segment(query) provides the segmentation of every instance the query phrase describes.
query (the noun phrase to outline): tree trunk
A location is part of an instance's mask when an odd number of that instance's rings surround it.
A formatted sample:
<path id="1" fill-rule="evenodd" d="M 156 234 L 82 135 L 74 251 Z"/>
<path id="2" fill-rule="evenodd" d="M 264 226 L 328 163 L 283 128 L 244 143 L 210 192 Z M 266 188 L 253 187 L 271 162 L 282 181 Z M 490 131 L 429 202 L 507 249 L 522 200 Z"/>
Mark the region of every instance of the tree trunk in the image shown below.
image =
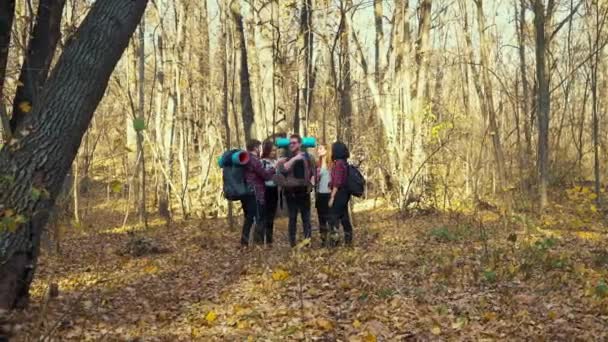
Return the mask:
<path id="1" fill-rule="evenodd" d="M 165 172 L 160 172 L 160 183 L 158 186 L 159 199 L 158 197 L 158 212 L 168 223 L 171 219 L 170 202 L 170 189 L 167 166 L 167 162 L 168 158 L 165 157 L 168 146 L 166 142 L 171 139 L 166 139 L 169 135 L 167 132 L 168 113 L 165 109 L 165 101 L 169 102 L 169 92 L 167 79 L 168 75 L 165 66 L 165 49 L 166 33 L 162 15 L 164 7 L 164 1 L 160 0 L 157 4 L 160 24 L 155 54 L 157 69 L 156 99 L 155 128 L 155 138 L 158 151 L 157 162 L 161 168 L 165 168 Z"/>
<path id="2" fill-rule="evenodd" d="M 530 163 L 533 159 L 532 150 L 532 126 L 531 121 L 532 115 L 529 104 L 529 86 L 527 66 L 525 41 L 526 37 L 526 5 L 525 0 L 521 0 L 520 3 L 517 32 L 519 48 L 520 71 L 521 83 L 521 97 L 519 101 L 521 105 L 521 109 L 523 117 L 523 126 L 525 142 L 525 151 L 522 160 L 523 160 L 524 174 L 528 173 L 530 167 Z M 524 179 L 523 187 L 527 189 L 529 186 L 529 182 Z"/>
<path id="3" fill-rule="evenodd" d="M 340 36 L 340 81 L 341 85 L 339 89 L 339 124 L 338 139 L 350 145 L 352 141 L 352 100 L 351 96 L 352 88 L 350 60 L 350 29 L 349 20 L 346 19 L 352 6 L 352 0 L 345 0 L 341 2 L 342 30 L 339 32 Z"/>
<path id="4" fill-rule="evenodd" d="M 534 0 L 533 7 L 535 16 L 534 20 L 536 51 L 536 76 L 538 84 L 536 98 L 537 96 L 537 106 L 536 108 L 539 131 L 538 142 L 538 168 L 539 182 L 538 186 L 540 211 L 547 206 L 548 201 L 547 194 L 549 178 L 549 133 L 550 107 L 551 103 L 550 99 L 549 66 L 546 59 L 549 46 L 546 35 L 546 17 L 545 6 L 542 0 Z M 548 9 L 549 13 L 553 9 Z"/>
<path id="5" fill-rule="evenodd" d="M 312 0 L 303 0 L 301 9 L 300 24 L 298 38 L 299 42 L 296 55 L 299 60 L 298 81 L 298 93 L 297 97 L 299 101 L 296 104 L 296 113 L 299 113 L 294 120 L 294 132 L 302 134 L 307 134 L 311 102 L 312 85 L 313 63 L 312 59 L 313 55 L 312 6 Z M 300 124 L 303 120 L 304 125 Z"/>
<path id="6" fill-rule="evenodd" d="M 383 0 L 374 0 L 374 11 L 375 29 L 376 33 L 375 38 L 375 70 L 376 81 L 378 89 L 382 89 L 381 81 L 382 77 L 382 72 L 383 68 L 382 57 L 384 39 L 383 22 Z"/>
<path id="7" fill-rule="evenodd" d="M 0 2 L 0 128 L 2 132 L 0 136 L 0 144 L 2 140 L 8 142 L 12 134 L 11 135 L 10 123 L 3 99 L 3 91 L 10 46 L 12 27 L 15 11 L 15 0 L 8 0 Z"/>
<path id="8" fill-rule="evenodd" d="M 138 63 L 138 108 L 137 119 L 142 125 L 137 130 L 137 165 L 136 170 L 138 170 L 138 209 L 139 221 L 143 223 L 146 228 L 147 226 L 146 197 L 146 184 L 145 155 L 143 143 L 143 129 L 146 121 L 145 114 L 145 95 L 144 91 L 145 79 L 145 18 L 142 18 L 139 29 L 139 40 Z"/>
<path id="9" fill-rule="evenodd" d="M 228 84 L 229 80 L 228 69 L 228 37 L 227 0 L 222 0 L 220 8 L 220 17 L 221 33 L 219 45 L 220 53 L 222 61 L 222 106 L 223 120 L 225 135 L 225 140 L 226 148 L 230 149 L 232 145 L 230 125 L 229 108 L 228 104 L 229 102 L 229 88 Z M 234 229 L 233 201 L 228 201 L 228 219 L 230 228 Z"/>
<path id="10" fill-rule="evenodd" d="M 254 119 L 255 119 L 251 94 L 250 83 L 250 77 L 248 68 L 247 47 L 242 16 L 241 11 L 240 0 L 237 0 L 232 3 L 231 8 L 239 41 L 240 61 L 240 69 L 239 73 L 240 85 L 240 90 L 242 117 L 245 134 L 245 141 L 247 142 L 256 136 Z"/>
<path id="11" fill-rule="evenodd" d="M 479 92 L 481 102 L 485 103 L 486 116 L 488 120 L 489 131 L 492 139 L 494 155 L 498 177 L 498 185 L 500 189 L 500 193 L 504 193 L 507 178 L 504 155 L 501 142 L 501 138 L 496 117 L 496 112 L 494 104 L 494 97 L 492 84 L 489 73 L 491 52 L 489 38 L 487 34 L 485 22 L 485 16 L 483 12 L 483 0 L 475 0 L 477 12 L 478 30 L 480 41 L 480 55 L 481 63 L 480 70 L 483 87 L 483 92 Z"/>
<path id="12" fill-rule="evenodd" d="M 13 113 L 10 122 L 11 132 L 15 132 L 20 126 L 28 112 L 31 105 L 36 101 L 41 90 L 47 78 L 49 69 L 60 37 L 61 21 L 65 0 L 41 0 L 38 7 L 36 23 L 30 40 L 28 44 L 27 54 L 23 63 L 19 79 L 20 85 L 17 90 L 13 103 Z"/>
<path id="13" fill-rule="evenodd" d="M 14 229 L 4 229 L 0 234 L 0 309 L 14 308 L 27 300 L 30 285 L 35 271 L 39 248 L 40 236 L 65 177 L 76 155 L 81 139 L 87 128 L 94 112 L 105 91 L 110 77 L 145 9 L 147 1 L 98 0 L 93 5 L 87 16 L 76 33 L 76 38 L 65 49 L 33 108 L 32 115 L 28 115 L 23 123 L 32 129 L 27 132 L 18 132 L 16 142 L 0 150 L 0 173 L 3 177 L 0 183 L 0 216 L 15 223 Z M 45 195 L 36 198 L 31 194 L 36 188 Z"/>

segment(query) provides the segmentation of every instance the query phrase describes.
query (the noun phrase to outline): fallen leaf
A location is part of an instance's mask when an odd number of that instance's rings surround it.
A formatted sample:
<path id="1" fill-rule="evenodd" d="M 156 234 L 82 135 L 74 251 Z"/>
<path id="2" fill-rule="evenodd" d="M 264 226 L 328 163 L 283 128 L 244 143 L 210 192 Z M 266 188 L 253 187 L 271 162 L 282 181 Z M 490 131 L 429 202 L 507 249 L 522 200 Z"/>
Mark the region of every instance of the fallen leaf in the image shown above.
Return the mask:
<path id="1" fill-rule="evenodd" d="M 278 281 L 283 281 L 289 278 L 289 274 L 287 271 L 280 269 L 276 269 L 272 274 L 272 276 L 273 280 Z"/>
<path id="2" fill-rule="evenodd" d="M 316 325 L 323 330 L 328 331 L 333 329 L 333 325 L 331 321 L 328 320 L 323 318 L 320 318 L 315 321 Z"/>
<path id="3" fill-rule="evenodd" d="M 441 327 L 440 327 L 436 325 L 431 329 L 431 333 L 434 335 L 440 335 L 442 331 L 441 332 Z"/>
<path id="4" fill-rule="evenodd" d="M 205 319 L 208 323 L 213 323 L 217 318 L 217 313 L 216 315 L 215 311 L 211 310 L 206 314 Z"/>
<path id="5" fill-rule="evenodd" d="M 359 320 L 355 320 L 352 324 L 355 329 L 359 329 L 362 325 L 362 324 Z"/>
<path id="6" fill-rule="evenodd" d="M 364 341 L 367 342 L 377 342 L 377 338 L 374 334 L 370 333 L 367 333 L 364 338 Z"/>

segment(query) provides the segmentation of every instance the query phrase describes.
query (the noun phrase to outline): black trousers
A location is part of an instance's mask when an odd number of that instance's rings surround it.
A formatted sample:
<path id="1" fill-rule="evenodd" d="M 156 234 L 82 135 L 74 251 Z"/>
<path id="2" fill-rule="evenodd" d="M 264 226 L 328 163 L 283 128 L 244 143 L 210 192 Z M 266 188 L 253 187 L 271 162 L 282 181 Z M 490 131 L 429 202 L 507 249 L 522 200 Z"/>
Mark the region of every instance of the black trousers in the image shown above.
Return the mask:
<path id="1" fill-rule="evenodd" d="M 311 207 L 310 194 L 309 192 L 286 192 L 284 194 L 288 207 L 289 217 L 288 232 L 290 244 L 293 248 L 296 244 L 296 235 L 297 230 L 296 228 L 298 211 L 301 215 L 303 224 L 304 236 L 305 239 L 311 238 L 311 224 L 310 211 Z"/>
<path id="2" fill-rule="evenodd" d="M 349 215 L 349 207 L 350 195 L 346 189 L 340 189 L 336 194 L 333 205 L 330 209 L 330 213 L 329 217 L 331 231 L 336 233 L 339 229 L 339 226 L 341 223 L 344 231 L 344 241 L 346 245 L 351 245 L 353 238 L 353 230 Z"/>
<path id="3" fill-rule="evenodd" d="M 319 226 L 320 234 L 322 243 L 324 246 L 327 240 L 327 236 L 329 229 L 329 207 L 328 205 L 330 197 L 330 193 L 316 193 L 316 198 L 315 203 L 317 211 Z"/>
<path id="4" fill-rule="evenodd" d="M 279 196 L 278 187 L 266 187 L 265 198 L 264 212 L 265 230 L 265 240 L 266 244 L 272 244 L 273 240 L 274 220 L 276 215 L 278 204 Z"/>
<path id="5" fill-rule="evenodd" d="M 242 207 L 244 214 L 244 221 L 242 229 L 241 242 L 241 246 L 247 246 L 249 243 L 249 236 L 254 222 L 256 225 L 254 233 L 254 242 L 257 244 L 263 243 L 264 239 L 264 210 L 264 206 L 256 200 L 255 195 L 248 195 L 241 200 Z"/>

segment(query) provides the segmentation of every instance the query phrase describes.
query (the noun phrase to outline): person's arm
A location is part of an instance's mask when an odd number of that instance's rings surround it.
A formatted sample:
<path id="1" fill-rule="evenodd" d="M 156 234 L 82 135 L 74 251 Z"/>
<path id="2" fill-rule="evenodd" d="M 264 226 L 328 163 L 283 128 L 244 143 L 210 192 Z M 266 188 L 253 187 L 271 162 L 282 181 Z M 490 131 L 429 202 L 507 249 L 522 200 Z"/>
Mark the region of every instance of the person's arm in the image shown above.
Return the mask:
<path id="1" fill-rule="evenodd" d="M 331 173 L 331 179 L 332 187 L 329 204 L 330 208 L 332 206 L 336 195 L 340 187 L 344 185 L 346 178 L 346 169 L 344 163 L 340 161 L 335 163 Z"/>
<path id="2" fill-rule="evenodd" d="M 303 153 L 299 153 L 299 154 L 293 157 L 282 164 L 284 171 L 290 171 L 293 166 L 298 160 L 302 160 L 303 158 Z"/>
<path id="3" fill-rule="evenodd" d="M 260 177 L 266 181 L 271 180 L 275 173 L 275 172 L 274 168 L 269 169 L 265 169 L 260 161 L 261 160 L 255 159 L 257 158 L 252 158 L 251 162 L 249 163 L 252 170 L 255 173 Z"/>

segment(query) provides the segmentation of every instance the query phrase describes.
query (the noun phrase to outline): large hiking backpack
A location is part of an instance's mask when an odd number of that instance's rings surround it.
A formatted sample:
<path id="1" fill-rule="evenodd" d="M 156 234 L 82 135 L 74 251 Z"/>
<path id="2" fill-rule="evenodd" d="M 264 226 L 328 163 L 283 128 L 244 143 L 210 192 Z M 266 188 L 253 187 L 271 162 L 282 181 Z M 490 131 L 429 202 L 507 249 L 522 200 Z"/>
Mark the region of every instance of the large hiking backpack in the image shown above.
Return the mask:
<path id="1" fill-rule="evenodd" d="M 350 194 L 356 197 L 360 197 L 364 195 L 365 189 L 366 181 L 364 177 L 359 168 L 349 163 L 348 162 L 347 179 L 347 188 Z"/>
<path id="2" fill-rule="evenodd" d="M 248 153 L 241 150 L 236 149 L 225 152 L 220 158 L 219 164 L 222 169 L 223 181 L 223 193 L 225 198 L 230 201 L 236 201 L 240 200 L 245 196 L 253 193 L 252 189 L 247 183 L 245 177 L 245 165 L 249 162 L 248 155 L 244 155 L 243 153 Z"/>

